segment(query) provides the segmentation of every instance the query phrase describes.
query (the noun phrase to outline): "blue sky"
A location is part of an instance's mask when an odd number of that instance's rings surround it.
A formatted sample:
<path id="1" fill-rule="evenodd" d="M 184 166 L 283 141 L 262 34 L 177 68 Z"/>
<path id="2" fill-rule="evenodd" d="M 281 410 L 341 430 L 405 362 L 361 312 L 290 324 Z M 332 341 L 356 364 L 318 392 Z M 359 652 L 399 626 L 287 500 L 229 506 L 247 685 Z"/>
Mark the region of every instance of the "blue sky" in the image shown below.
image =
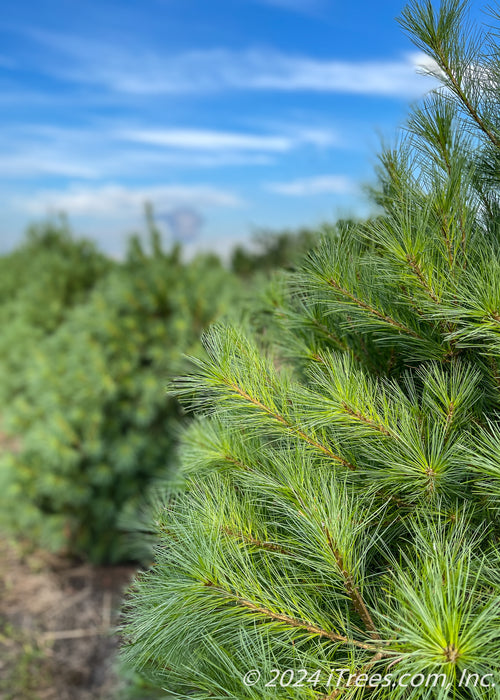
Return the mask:
<path id="1" fill-rule="evenodd" d="M 0 224 L 0 248 L 5 250 L 18 241 L 27 224 L 64 209 L 77 232 L 96 238 L 104 249 L 119 255 L 127 232 L 141 227 L 143 202 L 152 202 L 165 231 L 194 245 L 222 250 L 261 227 L 281 228 L 315 224 L 338 215 L 368 211 L 360 186 L 371 178 L 381 133 L 390 138 L 403 120 L 409 105 L 429 88 L 429 79 L 416 74 L 422 58 L 394 20 L 404 6 L 400 1 L 279 0 L 4 0 L 0 32 L 0 200 L 3 214 Z"/>

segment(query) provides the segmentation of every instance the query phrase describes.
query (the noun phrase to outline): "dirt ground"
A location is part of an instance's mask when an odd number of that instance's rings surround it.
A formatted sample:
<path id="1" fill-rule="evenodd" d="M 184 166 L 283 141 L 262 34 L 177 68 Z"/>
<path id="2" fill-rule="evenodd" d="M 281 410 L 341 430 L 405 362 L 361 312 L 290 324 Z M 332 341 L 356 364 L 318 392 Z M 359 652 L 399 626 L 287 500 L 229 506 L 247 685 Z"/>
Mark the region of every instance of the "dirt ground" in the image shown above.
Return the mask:
<path id="1" fill-rule="evenodd" d="M 134 572 L 134 566 L 94 567 L 79 564 L 40 552 L 27 552 L 1 541 L 0 549 L 0 700 L 112 700 L 123 696 L 115 669 L 115 657 L 119 640 L 112 630 L 116 624 L 122 593 Z"/>

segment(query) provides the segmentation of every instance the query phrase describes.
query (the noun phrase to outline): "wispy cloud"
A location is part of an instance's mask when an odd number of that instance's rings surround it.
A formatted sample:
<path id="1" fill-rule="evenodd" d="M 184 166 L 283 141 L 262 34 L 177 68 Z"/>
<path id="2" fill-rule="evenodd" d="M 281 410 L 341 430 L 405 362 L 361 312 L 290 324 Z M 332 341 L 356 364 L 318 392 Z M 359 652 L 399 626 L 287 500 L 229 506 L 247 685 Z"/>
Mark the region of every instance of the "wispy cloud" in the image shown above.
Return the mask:
<path id="1" fill-rule="evenodd" d="M 155 177 L 163 175 L 166 168 L 174 167 L 183 171 L 195 169 L 210 169 L 241 166 L 262 166 L 274 164 L 274 156 L 263 153 L 247 153 L 227 151 L 214 152 L 151 150 L 147 148 L 131 148 L 123 147 L 101 138 L 97 137 L 90 145 L 87 139 L 88 151 L 82 143 L 64 146 L 31 144 L 22 141 L 5 151 L 0 144 L 0 179 L 31 179 L 41 177 L 65 177 L 74 179 L 91 180 L 142 176 Z"/>
<path id="2" fill-rule="evenodd" d="M 192 150 L 211 151 L 229 150 L 238 151 L 261 151 L 284 152 L 289 150 L 293 145 L 290 139 L 279 136 L 267 136 L 206 130 L 188 129 L 171 129 L 155 130 L 149 129 L 145 130 L 137 130 L 125 131 L 120 134 L 124 139 L 145 144 L 158 146 Z"/>
<path id="3" fill-rule="evenodd" d="M 3 156 L 0 150 L 0 179 L 33 179 L 41 176 L 50 177 L 64 177 L 86 180 L 98 180 L 121 177 L 135 177 L 139 176 L 156 177 L 164 175 L 166 168 L 174 167 L 182 172 L 197 169 L 211 169 L 246 166 L 264 166 L 273 165 L 275 161 L 272 157 L 264 154 L 245 154 L 228 152 L 204 154 L 196 152 L 187 154 L 179 152 L 154 152 L 141 150 L 125 151 L 109 149 L 104 145 L 101 154 L 86 154 L 74 151 L 55 153 L 48 148 L 41 150 L 21 148 L 11 155 Z"/>
<path id="4" fill-rule="evenodd" d="M 336 133 L 328 129 L 300 127 L 291 128 L 286 132 L 277 128 L 268 133 L 232 132 L 221 130 L 146 127 L 142 125 L 130 128 L 106 122 L 92 124 L 80 128 L 28 125 L 5 127 L 0 136 L 0 178 L 66 177 L 84 179 L 111 179 L 127 176 L 164 174 L 165 167 L 190 168 L 217 168 L 246 165 L 269 165 L 282 155 L 302 147 L 327 148 L 337 144 L 339 139 Z"/>
<path id="5" fill-rule="evenodd" d="M 306 91 L 368 95 L 379 95 L 388 97 L 413 98 L 421 95 L 434 84 L 433 78 L 417 76 L 417 68 L 426 59 L 420 54 L 407 54 L 398 59 L 350 61 L 335 59 L 321 59 L 305 56 L 288 54 L 275 50 L 250 49 L 242 51 L 235 51 L 219 48 L 191 51 L 173 55 L 151 50 L 145 50 L 139 46 L 125 50 L 117 46 L 100 44 L 94 41 L 37 31 L 31 35 L 54 55 L 44 68 L 63 79 L 100 86 L 114 92 L 137 95 L 196 94 L 227 90 L 285 91 L 293 92 Z"/>
<path id="6" fill-rule="evenodd" d="M 16 153 L 6 156 L 0 153 L 0 178 L 36 178 L 42 176 L 61 176 L 85 179 L 93 179 L 99 176 L 96 166 L 87 160 L 78 161 L 55 154 L 48 149 L 38 150 L 20 148 Z"/>
<path id="7" fill-rule="evenodd" d="M 268 191 L 287 196 L 301 197 L 325 194 L 348 194 L 356 191 L 355 183 L 349 178 L 343 175 L 321 175 L 317 176 L 299 179 L 287 182 L 268 183 L 265 187 Z"/>
<path id="8" fill-rule="evenodd" d="M 304 129 L 289 135 L 267 135 L 196 129 L 135 129 L 122 131 L 117 135 L 126 140 L 151 145 L 181 149 L 206 151 L 234 151 L 287 152 L 303 144 L 312 144 L 318 146 L 330 146 L 337 140 L 333 132 L 324 130 Z"/>
<path id="9" fill-rule="evenodd" d="M 193 206 L 201 209 L 217 207 L 232 208 L 243 206 L 244 202 L 240 197 L 232 192 L 207 185 L 162 185 L 147 187 L 131 187 L 115 184 L 108 184 L 93 187 L 83 186 L 71 186 L 63 190 L 47 190 L 36 192 L 32 196 L 18 199 L 17 204 L 22 210 L 36 216 L 63 211 L 72 216 L 118 217 L 138 215 L 146 202 L 152 203 L 156 209 L 165 211 L 176 207 Z"/>

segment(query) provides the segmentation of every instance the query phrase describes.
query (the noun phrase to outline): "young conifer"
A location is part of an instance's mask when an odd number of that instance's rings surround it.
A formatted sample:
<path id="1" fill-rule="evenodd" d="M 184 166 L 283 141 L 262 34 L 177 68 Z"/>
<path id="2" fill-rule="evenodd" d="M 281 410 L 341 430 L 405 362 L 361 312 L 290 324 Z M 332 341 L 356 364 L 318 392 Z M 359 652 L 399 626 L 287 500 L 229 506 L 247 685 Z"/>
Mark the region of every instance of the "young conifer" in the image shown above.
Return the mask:
<path id="1" fill-rule="evenodd" d="M 9 437 L 18 441 L 17 451 L 0 450 L 0 524 L 3 530 L 54 551 L 63 551 L 101 564 L 129 559 L 134 547 L 123 524 L 157 478 L 168 471 L 180 425 L 184 417 L 176 400 L 166 398 L 163 388 L 170 377 L 182 371 L 182 352 L 197 353 L 200 332 L 229 308 L 238 291 L 236 281 L 215 256 L 202 254 L 185 263 L 178 247 L 163 250 L 159 234 L 151 220 L 149 252 L 136 237 L 131 239 L 125 261 L 107 264 L 109 269 L 84 297 L 83 281 L 90 276 L 90 256 L 84 243 L 70 243 L 77 250 L 70 259 L 58 238 L 53 246 L 45 238 L 39 243 L 45 263 L 56 276 L 53 289 L 40 286 L 39 280 L 27 285 L 27 290 L 5 303 L 5 317 L 14 317 L 16 309 L 27 312 L 11 330 L 0 335 L 0 357 L 6 356 L 6 368 L 19 367 L 13 383 L 7 373 L 0 372 L 0 397 L 7 396 L 0 415 Z M 81 301 L 70 307 L 71 295 L 60 292 L 75 287 Z M 52 315 L 54 324 L 45 329 L 35 322 Z M 53 301 L 46 311 L 36 303 L 46 298 Z M 6 341 L 17 340 L 17 357 Z M 9 257 L 26 262 L 22 250 Z M 71 278 L 68 258 L 78 269 Z M 18 352 L 23 337 L 31 341 Z"/>
<path id="2" fill-rule="evenodd" d="M 125 659 L 178 697 L 207 698 L 500 698 L 500 563 L 498 510 L 500 503 L 500 243 L 499 233 L 500 93 L 499 47 L 494 32 L 469 27 L 466 2 L 445 0 L 437 12 L 429 0 L 414 0 L 405 8 L 400 23 L 431 60 L 440 86 L 413 110 L 397 147 L 382 154 L 376 196 L 383 213 L 366 223 L 343 225 L 308 256 L 301 270 L 275 289 L 273 323 L 279 342 L 269 352 L 242 330 L 218 324 L 204 336 L 206 355 L 176 387 L 200 415 L 184 437 L 183 468 L 187 478 L 186 494 L 164 505 L 156 515 L 159 536 L 153 569 L 137 577 L 125 611 Z"/>

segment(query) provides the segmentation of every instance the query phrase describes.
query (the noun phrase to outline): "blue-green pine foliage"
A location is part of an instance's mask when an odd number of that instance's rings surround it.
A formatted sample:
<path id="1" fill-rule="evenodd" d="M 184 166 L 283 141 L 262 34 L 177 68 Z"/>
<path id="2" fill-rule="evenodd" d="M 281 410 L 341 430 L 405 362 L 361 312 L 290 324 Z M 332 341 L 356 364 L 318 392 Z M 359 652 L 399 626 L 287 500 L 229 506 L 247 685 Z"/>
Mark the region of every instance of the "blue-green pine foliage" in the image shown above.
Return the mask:
<path id="1" fill-rule="evenodd" d="M 412 110 L 405 134 L 394 148 L 382 154 L 376 196 L 381 212 L 366 222 L 345 222 L 306 258 L 300 270 L 275 283 L 268 323 L 280 330 L 265 334 L 265 342 L 230 324 L 217 324 L 204 334 L 205 356 L 174 383 L 175 390 L 199 415 L 184 437 L 182 455 L 186 492 L 168 499 L 154 511 L 157 536 L 154 565 L 136 578 L 124 610 L 124 660 L 177 697 L 201 700 L 342 699 L 498 700 L 500 696 L 500 203 L 500 85 L 498 29 L 477 29 L 468 22 L 467 2 L 444 0 L 439 9 L 429 0 L 411 0 L 401 21 L 419 48 L 427 53 L 441 87 Z"/>

